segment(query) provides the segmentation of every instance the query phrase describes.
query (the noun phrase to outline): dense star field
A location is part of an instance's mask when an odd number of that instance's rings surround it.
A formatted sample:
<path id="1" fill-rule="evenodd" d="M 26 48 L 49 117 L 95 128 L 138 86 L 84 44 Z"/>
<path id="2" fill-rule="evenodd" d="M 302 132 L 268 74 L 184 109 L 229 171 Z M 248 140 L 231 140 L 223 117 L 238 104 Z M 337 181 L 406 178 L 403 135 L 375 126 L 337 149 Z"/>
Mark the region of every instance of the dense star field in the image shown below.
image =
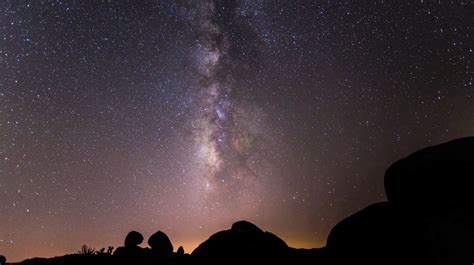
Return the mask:
<path id="1" fill-rule="evenodd" d="M 246 219 L 280 236 L 293 247 L 319 247 L 324 245 L 329 230 L 342 218 L 373 202 L 384 200 L 383 173 L 390 163 L 422 147 L 474 134 L 473 45 L 472 5 L 466 1 L 266 1 L 0 1 L 0 253 L 15 261 L 34 256 L 53 256 L 77 251 L 83 243 L 94 247 L 119 246 L 129 230 L 141 231 L 146 238 L 159 229 L 165 231 L 176 246 L 183 245 L 188 252 L 214 232 L 228 227 L 236 220 Z"/>

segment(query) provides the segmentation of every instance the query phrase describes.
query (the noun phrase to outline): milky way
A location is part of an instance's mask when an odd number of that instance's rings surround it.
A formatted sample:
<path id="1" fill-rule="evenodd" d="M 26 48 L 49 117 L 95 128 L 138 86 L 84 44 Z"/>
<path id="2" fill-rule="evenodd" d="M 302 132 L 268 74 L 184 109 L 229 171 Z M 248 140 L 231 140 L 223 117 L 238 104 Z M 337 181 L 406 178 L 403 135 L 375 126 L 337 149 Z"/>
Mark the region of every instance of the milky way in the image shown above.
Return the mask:
<path id="1" fill-rule="evenodd" d="M 13 261 L 35 256 L 50 256 L 76 252 L 84 243 L 97 248 L 121 245 L 128 231 L 137 230 L 147 237 L 158 230 L 166 231 L 176 248 L 181 245 L 189 252 L 214 232 L 228 228 L 235 220 L 246 219 L 276 234 L 295 247 L 319 247 L 324 245 L 329 231 L 339 220 L 365 206 L 384 199 L 383 172 L 393 161 L 423 147 L 474 134 L 472 4 L 464 1 L 300 1 L 260 1 L 68 1 L 0 1 L 0 254 Z"/>
<path id="2" fill-rule="evenodd" d="M 232 45 L 222 28 L 214 20 L 218 12 L 213 1 L 199 3 L 196 7 L 196 14 L 191 19 L 191 23 L 197 30 L 197 42 L 195 56 L 198 81 L 198 101 L 192 123 L 197 151 L 196 157 L 199 167 L 197 178 L 206 194 L 205 198 L 214 199 L 219 207 L 236 207 L 255 208 L 258 204 L 255 197 L 250 195 L 256 193 L 258 175 L 269 173 L 264 171 L 258 160 L 265 148 L 264 140 L 270 136 L 262 124 L 263 115 L 255 112 L 252 105 L 245 105 L 232 99 L 232 89 L 239 89 L 228 82 L 233 78 L 232 72 L 225 69 L 229 64 L 234 66 L 233 57 L 228 53 Z M 226 200 L 218 199 L 225 195 Z"/>

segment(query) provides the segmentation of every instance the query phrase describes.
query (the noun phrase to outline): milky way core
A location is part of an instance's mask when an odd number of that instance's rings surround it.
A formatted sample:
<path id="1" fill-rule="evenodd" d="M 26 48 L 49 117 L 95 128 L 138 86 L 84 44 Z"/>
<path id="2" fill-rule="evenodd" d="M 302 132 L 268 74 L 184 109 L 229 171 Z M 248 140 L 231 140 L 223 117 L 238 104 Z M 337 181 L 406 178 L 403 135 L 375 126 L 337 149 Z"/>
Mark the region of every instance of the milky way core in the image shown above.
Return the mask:
<path id="1" fill-rule="evenodd" d="M 265 139 L 271 135 L 265 132 L 264 116 L 252 109 L 257 107 L 237 101 L 233 98 L 233 89 L 239 89 L 232 84 L 232 73 L 226 67 L 236 64 L 229 55 L 229 49 L 231 45 L 225 32 L 213 19 L 217 16 L 216 5 L 211 1 L 199 3 L 196 7 L 196 16 L 191 19 L 191 25 L 196 26 L 197 36 L 197 44 L 195 55 L 198 83 L 196 90 L 198 102 L 194 108 L 195 117 L 192 122 L 197 151 L 196 157 L 199 167 L 197 177 L 207 198 L 213 201 L 215 206 L 227 209 L 236 207 L 249 209 L 254 208 L 258 205 L 258 197 L 251 196 L 257 194 L 257 174 L 265 174 L 269 172 L 256 172 L 263 171 L 258 158 L 263 157 L 262 153 Z"/>

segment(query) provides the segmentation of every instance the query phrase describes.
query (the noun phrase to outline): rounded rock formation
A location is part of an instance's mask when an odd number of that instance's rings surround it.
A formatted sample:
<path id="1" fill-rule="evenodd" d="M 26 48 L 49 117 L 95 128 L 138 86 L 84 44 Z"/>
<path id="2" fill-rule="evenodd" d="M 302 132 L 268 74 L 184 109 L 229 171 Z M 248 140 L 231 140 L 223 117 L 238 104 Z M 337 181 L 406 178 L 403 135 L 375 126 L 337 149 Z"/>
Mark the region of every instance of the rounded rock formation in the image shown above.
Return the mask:
<path id="1" fill-rule="evenodd" d="M 150 246 L 152 251 L 156 253 L 169 254 L 173 253 L 173 246 L 170 240 L 167 235 L 163 232 L 162 231 L 158 231 L 151 236 L 150 237 L 148 241 L 149 246 Z"/>
<path id="2" fill-rule="evenodd" d="M 352 263 L 357 264 L 405 264 L 407 256 L 412 256 L 411 261 L 420 259 L 414 251 L 412 246 L 416 246 L 414 237 L 407 239 L 407 235 L 413 235 L 413 231 L 411 231 L 414 226 L 411 222 L 417 222 L 413 220 L 408 220 L 401 215 L 391 206 L 389 202 L 380 202 L 369 206 L 355 213 L 341 221 L 331 230 L 327 240 L 327 248 L 331 255 L 331 259 L 337 264 L 348 264 Z M 402 246 L 404 247 L 403 255 L 399 252 Z"/>
<path id="3" fill-rule="evenodd" d="M 145 250 L 138 245 L 142 243 L 144 239 L 141 233 L 134 231 L 130 231 L 127 235 L 124 241 L 124 247 L 118 247 L 115 251 L 113 255 L 118 258 L 123 262 L 127 264 L 130 263 L 138 263 L 145 259 Z"/>
<path id="4" fill-rule="evenodd" d="M 399 206 L 418 211 L 440 213 L 448 209 L 454 209 L 463 210 L 472 215 L 473 211 L 474 193 L 472 192 L 474 180 L 474 137 L 467 137 L 422 149 L 392 164 L 385 173 L 385 189 L 388 201 Z"/>
<path id="5" fill-rule="evenodd" d="M 280 261 L 284 258 L 288 257 L 290 249 L 284 241 L 269 232 L 265 232 L 252 223 L 245 221 L 240 221 L 233 224 L 231 229 L 218 232 L 214 234 L 207 240 L 201 244 L 190 254 L 200 262 L 215 262 L 220 261 L 237 262 L 242 264 L 252 262 L 273 262 Z"/>
<path id="6" fill-rule="evenodd" d="M 132 231 L 128 233 L 125 239 L 124 244 L 127 247 L 131 247 L 140 245 L 144 240 L 144 238 L 142 234 L 136 231 Z"/>
<path id="7" fill-rule="evenodd" d="M 262 230 L 254 224 L 244 220 L 236 222 L 232 225 L 231 230 L 233 231 L 242 233 L 243 232 L 259 234 L 257 233 L 263 233 L 263 230 Z"/>
<path id="8" fill-rule="evenodd" d="M 472 251 L 474 244 L 474 190 L 474 137 L 466 137 L 422 149 L 392 164 L 385 174 L 385 189 L 389 203 L 414 220 L 416 220 L 418 237 L 425 241 L 420 244 L 427 247 L 424 255 L 431 258 L 433 264 L 468 264 L 474 260 L 474 255 Z"/>

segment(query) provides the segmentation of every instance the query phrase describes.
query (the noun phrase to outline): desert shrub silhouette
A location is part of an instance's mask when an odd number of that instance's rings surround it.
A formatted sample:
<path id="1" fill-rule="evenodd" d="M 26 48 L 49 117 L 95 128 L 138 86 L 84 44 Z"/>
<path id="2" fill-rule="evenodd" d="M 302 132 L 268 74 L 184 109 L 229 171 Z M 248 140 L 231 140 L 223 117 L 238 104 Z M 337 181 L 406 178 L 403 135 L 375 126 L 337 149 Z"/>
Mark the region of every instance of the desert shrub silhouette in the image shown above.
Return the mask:
<path id="1" fill-rule="evenodd" d="M 78 250 L 78 254 L 83 255 L 94 255 L 96 252 L 97 251 L 93 248 L 86 246 L 88 245 L 83 245 L 79 251 Z"/>

